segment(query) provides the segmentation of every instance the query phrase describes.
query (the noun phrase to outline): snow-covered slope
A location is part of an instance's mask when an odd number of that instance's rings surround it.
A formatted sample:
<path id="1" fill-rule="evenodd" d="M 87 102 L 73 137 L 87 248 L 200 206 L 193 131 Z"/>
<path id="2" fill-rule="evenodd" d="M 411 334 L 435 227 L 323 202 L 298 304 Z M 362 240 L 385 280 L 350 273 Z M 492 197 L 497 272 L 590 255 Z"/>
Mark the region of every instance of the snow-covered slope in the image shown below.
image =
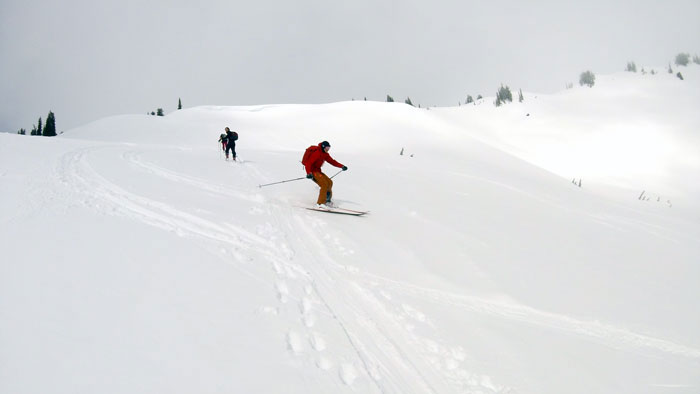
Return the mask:
<path id="1" fill-rule="evenodd" d="M 109 392 L 427 393 L 692 393 L 700 390 L 700 289 L 700 228 L 698 174 L 698 69 L 684 69 L 685 82 L 663 74 L 599 76 L 595 88 L 575 88 L 549 97 L 525 92 L 526 101 L 495 108 L 488 97 L 479 105 L 425 110 L 396 103 L 348 102 L 323 105 L 276 105 L 249 107 L 197 107 L 158 117 L 129 115 L 103 119 L 52 139 L 0 134 L 0 393 Z M 261 188 L 257 185 L 305 176 L 299 161 L 306 146 L 328 139 L 333 157 L 350 168 L 335 177 L 334 198 L 342 206 L 372 211 L 365 217 L 338 216 L 304 210 L 316 200 L 317 186 L 306 179 Z M 226 125 L 239 132 L 239 162 L 225 162 L 216 141 Z M 333 176 L 338 170 L 326 164 L 325 172 Z M 572 177 L 584 180 L 580 188 L 571 183 Z M 643 189 L 652 200 L 637 199 Z"/>

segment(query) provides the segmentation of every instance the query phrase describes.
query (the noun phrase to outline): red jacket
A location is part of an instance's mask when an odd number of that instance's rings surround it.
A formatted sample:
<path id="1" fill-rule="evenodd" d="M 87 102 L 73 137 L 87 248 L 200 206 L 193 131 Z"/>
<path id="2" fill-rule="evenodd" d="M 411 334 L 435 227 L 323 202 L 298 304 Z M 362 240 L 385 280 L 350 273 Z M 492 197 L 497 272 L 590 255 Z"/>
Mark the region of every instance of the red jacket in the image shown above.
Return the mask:
<path id="1" fill-rule="evenodd" d="M 318 149 L 311 153 L 305 165 L 306 173 L 310 173 L 321 172 L 321 166 L 326 162 L 341 169 L 344 165 L 338 162 L 331 157 L 328 153 L 323 150 L 320 143 L 318 145 Z"/>

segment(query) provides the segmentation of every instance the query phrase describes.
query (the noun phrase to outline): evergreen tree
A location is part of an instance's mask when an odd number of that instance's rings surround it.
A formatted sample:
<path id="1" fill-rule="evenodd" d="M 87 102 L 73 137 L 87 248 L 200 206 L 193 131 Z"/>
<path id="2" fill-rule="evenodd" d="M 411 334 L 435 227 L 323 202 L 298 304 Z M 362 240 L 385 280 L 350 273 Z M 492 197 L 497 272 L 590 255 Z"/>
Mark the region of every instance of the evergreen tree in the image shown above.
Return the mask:
<path id="1" fill-rule="evenodd" d="M 54 112 L 50 111 L 47 117 L 46 124 L 43 134 L 45 136 L 55 136 L 57 135 L 56 130 L 56 126 Z"/>
<path id="2" fill-rule="evenodd" d="M 524 100 L 524 95 L 523 97 L 522 89 L 519 89 L 519 97 L 518 99 L 521 104 Z"/>
<path id="3" fill-rule="evenodd" d="M 685 53 L 680 53 L 676 56 L 675 60 L 675 64 L 678 65 L 683 66 L 687 66 L 689 62 L 690 56 L 689 54 Z"/>
<path id="4" fill-rule="evenodd" d="M 684 80 L 683 76 L 682 76 L 681 72 L 678 72 L 676 75 L 679 79 Z"/>
<path id="5" fill-rule="evenodd" d="M 693 56 L 693 61 L 695 64 L 699 64 L 700 66 L 700 56 L 698 56 L 697 54 Z"/>
<path id="6" fill-rule="evenodd" d="M 33 125 L 33 127 L 30 133 L 30 135 L 34 136 L 37 135 L 37 130 L 36 125 Z"/>
<path id="7" fill-rule="evenodd" d="M 405 101 L 405 105 L 406 104 L 413 106 L 413 105 L 411 101 L 409 96 Z"/>
<path id="8" fill-rule="evenodd" d="M 465 103 L 468 104 L 473 102 L 474 101 L 471 95 L 468 95 Z"/>
<path id="9" fill-rule="evenodd" d="M 39 117 L 38 122 L 37 131 L 37 135 L 43 135 L 42 121 L 41 117 Z M 48 119 L 47 120 L 48 122 Z"/>
<path id="10" fill-rule="evenodd" d="M 26 135 L 26 130 L 23 128 L 21 128 L 18 132 L 18 134 L 22 135 Z"/>
<path id="11" fill-rule="evenodd" d="M 181 110 L 182 108 L 181 99 L 179 97 L 178 102 L 178 108 L 176 109 Z"/>
<path id="12" fill-rule="evenodd" d="M 394 102 L 394 99 L 389 95 L 387 95 L 386 102 Z"/>
<path id="13" fill-rule="evenodd" d="M 477 100 L 479 100 L 483 98 L 482 95 L 479 94 L 477 97 Z"/>
<path id="14" fill-rule="evenodd" d="M 512 102 L 512 93 L 509 88 L 510 87 L 501 85 L 497 92 L 496 106 L 501 106 L 499 105 L 504 104 L 507 102 Z"/>
<path id="15" fill-rule="evenodd" d="M 674 73 L 673 72 L 672 68 L 669 62 L 668 69 L 668 73 L 670 74 Z"/>
<path id="16" fill-rule="evenodd" d="M 586 85 L 590 86 L 588 87 L 593 87 L 595 83 L 595 74 L 590 71 L 586 71 L 582 73 L 581 73 L 579 82 L 581 86 Z"/>
<path id="17" fill-rule="evenodd" d="M 158 108 L 157 111 L 157 116 L 164 116 L 163 110 L 162 108 Z"/>
<path id="18" fill-rule="evenodd" d="M 637 72 L 636 64 L 633 62 L 628 62 L 627 65 L 626 71 L 631 72 Z"/>

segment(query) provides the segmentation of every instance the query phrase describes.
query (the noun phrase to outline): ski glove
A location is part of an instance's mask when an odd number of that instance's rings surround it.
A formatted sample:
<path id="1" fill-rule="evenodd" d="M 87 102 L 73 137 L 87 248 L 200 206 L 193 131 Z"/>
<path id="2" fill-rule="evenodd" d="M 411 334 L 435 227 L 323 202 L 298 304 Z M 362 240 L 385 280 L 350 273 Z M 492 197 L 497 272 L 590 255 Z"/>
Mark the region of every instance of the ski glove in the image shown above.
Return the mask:
<path id="1" fill-rule="evenodd" d="M 306 176 L 307 179 L 312 179 L 313 177 L 312 173 L 308 173 Z"/>
<path id="2" fill-rule="evenodd" d="M 343 166 L 342 169 L 342 171 L 345 171 L 349 168 L 347 166 Z"/>

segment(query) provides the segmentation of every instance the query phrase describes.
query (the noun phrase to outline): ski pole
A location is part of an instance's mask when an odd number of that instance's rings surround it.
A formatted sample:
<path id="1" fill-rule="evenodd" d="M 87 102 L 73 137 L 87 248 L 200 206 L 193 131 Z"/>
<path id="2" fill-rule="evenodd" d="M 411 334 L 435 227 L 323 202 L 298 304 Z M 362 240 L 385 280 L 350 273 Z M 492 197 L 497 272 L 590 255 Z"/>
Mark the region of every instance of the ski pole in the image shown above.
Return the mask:
<path id="1" fill-rule="evenodd" d="M 267 184 L 260 185 L 257 187 L 261 188 L 265 186 L 268 186 L 282 183 L 294 181 L 299 180 L 306 179 L 306 177 L 302 177 L 298 178 L 292 179 L 276 182 Z"/>
<path id="2" fill-rule="evenodd" d="M 344 171 L 342 170 L 341 170 L 329 178 L 331 179 L 333 178 L 342 172 Z"/>

